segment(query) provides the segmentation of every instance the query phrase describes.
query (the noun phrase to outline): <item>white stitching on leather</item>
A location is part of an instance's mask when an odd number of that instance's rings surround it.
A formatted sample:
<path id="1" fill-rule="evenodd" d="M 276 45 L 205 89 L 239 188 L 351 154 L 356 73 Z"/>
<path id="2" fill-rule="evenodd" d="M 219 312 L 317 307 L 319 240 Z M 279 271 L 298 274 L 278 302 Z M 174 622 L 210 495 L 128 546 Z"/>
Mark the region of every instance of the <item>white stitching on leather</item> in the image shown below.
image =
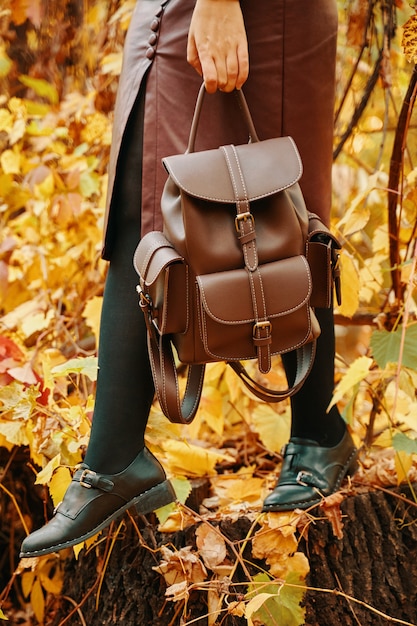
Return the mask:
<path id="1" fill-rule="evenodd" d="M 194 197 L 198 197 L 207 200 L 234 204 L 236 201 L 212 196 L 207 196 L 203 194 L 197 194 L 191 191 L 179 181 L 178 177 L 174 174 L 169 166 L 168 160 L 164 161 L 169 173 L 169 174 L 176 184 L 187 193 Z M 302 173 L 302 164 L 298 149 L 295 149 L 296 158 L 299 165 L 299 169 L 297 174 L 293 180 L 282 186 L 273 189 L 266 193 L 251 197 L 251 200 L 257 200 L 279 192 L 289 188 L 298 181 Z M 292 137 L 286 137 L 292 144 L 296 148 L 296 145 Z"/>

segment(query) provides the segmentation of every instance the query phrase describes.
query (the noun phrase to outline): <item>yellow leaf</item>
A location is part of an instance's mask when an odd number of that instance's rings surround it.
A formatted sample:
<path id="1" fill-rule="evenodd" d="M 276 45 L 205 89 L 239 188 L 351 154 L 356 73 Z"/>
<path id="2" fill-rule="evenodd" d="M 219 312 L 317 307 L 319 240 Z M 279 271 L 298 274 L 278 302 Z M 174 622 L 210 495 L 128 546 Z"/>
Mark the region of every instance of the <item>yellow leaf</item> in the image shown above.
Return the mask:
<path id="1" fill-rule="evenodd" d="M 243 617 L 245 614 L 245 610 L 246 606 L 244 602 L 243 601 L 237 602 L 238 601 L 234 601 L 229 604 L 228 611 L 231 615 L 235 615 L 239 617 Z"/>
<path id="2" fill-rule="evenodd" d="M 65 358 L 60 350 L 52 348 L 48 348 L 40 354 L 40 360 L 42 368 L 43 384 L 44 389 L 48 389 L 53 392 L 55 386 L 54 379 L 51 370 L 54 366 L 65 362 Z"/>
<path id="3" fill-rule="evenodd" d="M 7 175 L 0 173 L 0 197 L 7 198 L 11 193 L 13 189 L 13 176 L 11 175 Z"/>
<path id="4" fill-rule="evenodd" d="M 163 442 L 162 446 L 166 455 L 167 463 L 173 473 L 185 474 L 191 476 L 205 476 L 213 474 L 216 463 L 222 460 L 232 460 L 227 455 L 197 446 L 186 442 L 168 440 Z"/>
<path id="5" fill-rule="evenodd" d="M 34 571 L 26 571 L 22 573 L 21 578 L 22 593 L 25 598 L 29 597 L 35 578 L 36 575 Z"/>
<path id="6" fill-rule="evenodd" d="M 103 57 L 100 63 L 102 74 L 108 74 L 118 76 L 120 73 L 122 65 L 122 53 L 109 53 Z"/>
<path id="7" fill-rule="evenodd" d="M 87 143 L 92 144 L 95 142 L 100 141 L 100 145 L 109 145 L 111 137 L 109 120 L 106 116 L 100 113 L 95 113 L 87 117 L 87 122 L 81 133 L 81 139 Z"/>
<path id="8" fill-rule="evenodd" d="M 184 505 L 192 490 L 192 487 L 190 481 L 184 477 L 177 476 L 172 478 L 171 479 L 171 483 L 174 489 L 177 499 L 181 503 Z"/>
<path id="9" fill-rule="evenodd" d="M 6 109 L 2 108 L 0 110 L 0 131 L 10 132 L 12 130 L 13 126 L 13 118 L 12 114 Z"/>
<path id="10" fill-rule="evenodd" d="M 370 214 L 369 208 L 364 206 L 364 201 L 368 191 L 359 197 L 356 200 L 345 213 L 342 219 L 338 222 L 337 227 L 343 234 L 346 237 L 360 231 L 365 227 L 369 220 Z"/>
<path id="11" fill-rule="evenodd" d="M 357 384 L 365 379 L 368 374 L 373 363 L 373 360 L 369 357 L 361 356 L 352 363 L 336 387 L 334 393 L 333 397 L 329 406 L 329 409 L 337 403 L 343 396 L 354 388 Z"/>
<path id="12" fill-rule="evenodd" d="M 265 403 L 258 403 L 254 408 L 251 414 L 251 420 L 255 430 L 258 434 L 265 448 L 273 452 L 279 452 L 288 440 L 290 432 L 291 417 L 289 409 L 283 413 L 278 413 L 277 408 Z"/>
<path id="13" fill-rule="evenodd" d="M 219 389 L 206 385 L 201 400 L 198 415 L 198 417 L 208 425 L 215 433 L 221 436 L 223 434 L 224 426 L 223 395 Z M 192 430 L 189 437 L 193 438 Z"/>
<path id="14" fill-rule="evenodd" d="M 49 199 L 54 192 L 55 188 L 55 184 L 53 174 L 49 173 L 42 181 L 35 185 L 35 197 L 39 199 Z"/>
<path id="15" fill-rule="evenodd" d="M 12 66 L 12 62 L 11 60 L 6 53 L 4 44 L 0 46 L 0 78 L 3 78 L 7 76 Z"/>
<path id="16" fill-rule="evenodd" d="M 58 92 L 55 86 L 43 79 L 40 79 L 29 76 L 22 75 L 18 78 L 23 84 L 31 89 L 39 96 L 46 98 L 52 104 L 57 104 L 59 100 Z"/>
<path id="17" fill-rule="evenodd" d="M 187 511 L 178 506 L 174 504 L 172 505 L 167 505 L 172 507 L 172 511 L 166 520 L 158 526 L 158 531 L 162 533 L 170 533 L 182 531 L 186 528 L 191 526 L 197 522 L 194 516 L 189 514 Z"/>
<path id="18" fill-rule="evenodd" d="M 245 502 L 247 501 L 258 500 L 262 491 L 262 487 L 265 479 L 252 477 L 253 478 L 244 478 L 240 480 L 233 481 L 228 491 L 229 495 L 233 500 Z"/>
<path id="19" fill-rule="evenodd" d="M 89 27 L 93 29 L 95 33 L 99 33 L 101 24 L 106 21 L 107 17 L 106 5 L 101 4 L 103 3 L 98 3 L 89 8 L 85 13 L 84 18 Z"/>
<path id="20" fill-rule="evenodd" d="M 402 451 L 395 451 L 395 464 L 397 475 L 397 484 L 399 485 L 407 480 L 407 476 L 413 464 L 413 459 L 412 455 L 406 452 Z"/>
<path id="21" fill-rule="evenodd" d="M 61 593 L 63 584 L 63 574 L 62 569 L 56 566 L 55 559 L 46 558 L 42 563 L 38 570 L 38 574 L 39 580 L 43 588 L 46 592 L 58 595 Z"/>
<path id="22" fill-rule="evenodd" d="M 25 118 L 21 117 L 21 118 L 16 119 L 12 129 L 9 135 L 9 141 L 11 145 L 15 145 L 18 141 L 24 137 L 26 130 L 27 126 L 27 122 Z M 22 173 L 27 173 L 27 162 L 25 158 L 24 154 L 20 154 L 20 165 Z"/>
<path id="23" fill-rule="evenodd" d="M 0 422 L 0 432 L 6 439 L 9 443 L 20 446 L 29 444 L 29 440 L 26 433 L 26 429 L 25 424 L 20 421 L 14 422 Z"/>
<path id="24" fill-rule="evenodd" d="M 8 617 L 4 614 L 3 610 L 0 607 L 0 619 L 3 620 L 8 621 Z"/>
<path id="25" fill-rule="evenodd" d="M 8 441 L 5 436 L 1 433 L 0 434 L 0 447 L 2 447 L 6 448 L 8 452 L 11 452 L 13 450 L 14 444 Z"/>
<path id="26" fill-rule="evenodd" d="M 54 473 L 50 481 L 49 485 L 49 489 L 55 508 L 62 501 L 65 493 L 72 479 L 71 473 L 68 468 L 64 467 L 59 467 Z"/>
<path id="27" fill-rule="evenodd" d="M 100 189 L 100 180 L 98 175 L 93 172 L 86 171 L 81 173 L 80 180 L 80 191 L 84 198 L 90 198 L 94 194 L 98 194 Z"/>
<path id="28" fill-rule="evenodd" d="M 100 537 L 101 532 L 97 533 L 97 534 L 83 542 L 73 546 L 73 550 L 76 560 L 78 560 L 79 555 L 81 551 L 85 548 L 86 550 L 95 543 L 97 542 L 99 535 Z"/>
<path id="29" fill-rule="evenodd" d="M 21 158 L 19 153 L 13 150 L 8 149 L 2 152 L 0 159 L 0 164 L 3 170 L 4 174 L 20 174 L 20 166 Z"/>
<path id="30" fill-rule="evenodd" d="M 392 447 L 392 445 L 393 439 L 391 431 L 387 429 L 387 430 L 383 432 L 374 440 L 373 445 L 376 446 L 384 448 L 388 448 Z"/>
<path id="31" fill-rule="evenodd" d="M 21 329 L 24 334 L 26 338 L 31 337 L 35 333 L 45 330 L 49 327 L 50 322 L 54 319 L 55 315 L 53 310 L 51 309 L 45 313 L 41 312 L 34 314 L 28 318 L 22 320 Z"/>
<path id="32" fill-rule="evenodd" d="M 297 540 L 294 534 L 287 535 L 283 533 L 277 528 L 273 529 L 266 527 L 262 527 L 255 535 L 253 541 L 253 556 L 256 558 L 267 559 L 268 563 L 281 560 L 283 556 L 287 556 L 293 554 L 297 547 Z"/>
<path id="33" fill-rule="evenodd" d="M 359 305 L 359 277 L 357 269 L 351 256 L 347 254 L 343 248 L 340 256 L 341 270 L 341 285 L 342 301 L 341 306 L 337 309 L 340 314 L 347 317 L 352 317 L 357 310 Z"/>
<path id="34" fill-rule="evenodd" d="M 99 334 L 101 313 L 103 298 L 96 296 L 89 300 L 86 305 L 84 309 L 83 317 L 86 319 L 87 323 L 92 330 L 95 336 L 96 340 L 96 344 L 98 345 Z"/>
<path id="35" fill-rule="evenodd" d="M 37 475 L 36 479 L 35 484 L 48 484 L 52 477 L 53 473 L 58 467 L 60 463 L 60 454 L 55 455 L 47 464 Z"/>
<path id="36" fill-rule="evenodd" d="M 281 563 L 277 560 L 275 566 L 271 561 L 270 572 L 275 578 L 287 578 L 287 576 L 293 572 L 303 579 L 306 578 L 310 571 L 310 564 L 308 559 L 304 553 L 300 552 L 296 552 L 287 558 L 285 564 L 285 568 L 278 567 Z"/>
<path id="37" fill-rule="evenodd" d="M 36 618 L 41 625 L 44 619 L 45 603 L 44 596 L 40 582 L 37 578 L 33 585 L 30 597 L 31 606 L 34 612 Z"/>

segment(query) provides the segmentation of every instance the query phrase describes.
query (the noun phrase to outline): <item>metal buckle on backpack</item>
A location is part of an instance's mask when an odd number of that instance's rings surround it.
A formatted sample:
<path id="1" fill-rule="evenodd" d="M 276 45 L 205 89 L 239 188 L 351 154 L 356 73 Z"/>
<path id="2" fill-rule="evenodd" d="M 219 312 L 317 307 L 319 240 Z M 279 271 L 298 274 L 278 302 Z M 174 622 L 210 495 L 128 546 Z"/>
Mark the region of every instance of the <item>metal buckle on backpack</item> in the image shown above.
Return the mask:
<path id="1" fill-rule="evenodd" d="M 270 321 L 262 321 L 254 324 L 253 329 L 253 338 L 257 338 L 258 336 L 258 331 L 264 331 L 266 336 L 270 336 L 272 326 Z"/>
<path id="2" fill-rule="evenodd" d="M 135 287 L 139 297 L 139 304 L 142 309 L 152 308 L 152 300 L 149 294 L 146 294 L 143 290 L 139 284 Z"/>
<path id="3" fill-rule="evenodd" d="M 247 222 L 246 221 L 250 220 L 252 224 L 252 230 L 254 226 L 254 217 L 252 213 L 248 212 L 243 212 L 245 213 L 240 213 L 236 215 L 235 219 L 235 223 L 236 231 L 240 233 L 240 222 L 243 221 Z"/>

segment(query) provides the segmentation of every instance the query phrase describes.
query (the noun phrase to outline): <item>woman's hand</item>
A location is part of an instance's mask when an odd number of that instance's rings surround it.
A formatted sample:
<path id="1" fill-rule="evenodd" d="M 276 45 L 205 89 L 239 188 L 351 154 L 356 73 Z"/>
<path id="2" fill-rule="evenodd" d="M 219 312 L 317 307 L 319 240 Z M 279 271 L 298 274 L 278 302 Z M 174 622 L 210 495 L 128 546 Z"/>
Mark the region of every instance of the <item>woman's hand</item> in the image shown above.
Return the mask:
<path id="1" fill-rule="evenodd" d="M 240 89 L 248 77 L 249 66 L 247 40 L 245 28 L 239 0 L 197 0 L 194 10 L 189 31 L 187 53 L 187 59 L 190 64 L 203 78 L 207 92 L 213 93 L 218 89 L 229 92 L 235 89 Z"/>

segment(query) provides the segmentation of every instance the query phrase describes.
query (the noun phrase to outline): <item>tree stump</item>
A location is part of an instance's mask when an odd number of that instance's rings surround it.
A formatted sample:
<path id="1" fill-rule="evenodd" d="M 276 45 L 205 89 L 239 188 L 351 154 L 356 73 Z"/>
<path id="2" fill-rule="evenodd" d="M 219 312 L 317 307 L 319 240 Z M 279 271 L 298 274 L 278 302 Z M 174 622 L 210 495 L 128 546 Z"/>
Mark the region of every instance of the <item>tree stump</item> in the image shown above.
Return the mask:
<path id="1" fill-rule="evenodd" d="M 320 518 L 309 526 L 308 533 L 299 546 L 308 557 L 311 569 L 307 582 L 308 588 L 305 598 L 306 624 L 312 626 L 383 626 L 393 623 L 417 624 L 417 506 L 409 501 L 410 492 L 401 497 L 397 491 L 375 490 L 358 495 L 349 496 L 342 502 L 343 522 L 343 538 L 337 539 L 333 534 L 330 522 Z M 48 625 L 53 626 L 86 624 L 107 626 L 118 624 L 125 626 L 178 626 L 189 622 L 201 626 L 208 624 L 207 591 L 192 592 L 187 603 L 186 620 L 181 621 L 185 605 L 181 601 L 174 603 L 165 597 L 166 586 L 162 577 L 152 569 L 161 560 L 157 548 L 164 544 L 180 548 L 187 545 L 195 546 L 196 525 L 170 535 L 157 533 L 154 523 L 140 523 L 141 541 L 132 521 L 127 519 L 123 534 L 114 543 L 104 576 L 97 605 L 98 575 L 106 549 L 106 541 L 90 552 L 80 554 L 79 560 L 72 559 L 68 563 L 62 596 L 50 608 Z M 223 535 L 234 542 L 242 542 L 246 538 L 252 523 L 246 516 L 235 521 L 219 520 L 218 527 Z M 244 617 L 222 613 L 217 623 L 227 626 L 248 624 Z M 249 567 L 258 572 L 249 541 L 244 555 Z M 233 578 L 234 584 L 247 581 L 239 566 Z M 235 587 L 236 593 L 244 593 L 245 587 Z"/>

